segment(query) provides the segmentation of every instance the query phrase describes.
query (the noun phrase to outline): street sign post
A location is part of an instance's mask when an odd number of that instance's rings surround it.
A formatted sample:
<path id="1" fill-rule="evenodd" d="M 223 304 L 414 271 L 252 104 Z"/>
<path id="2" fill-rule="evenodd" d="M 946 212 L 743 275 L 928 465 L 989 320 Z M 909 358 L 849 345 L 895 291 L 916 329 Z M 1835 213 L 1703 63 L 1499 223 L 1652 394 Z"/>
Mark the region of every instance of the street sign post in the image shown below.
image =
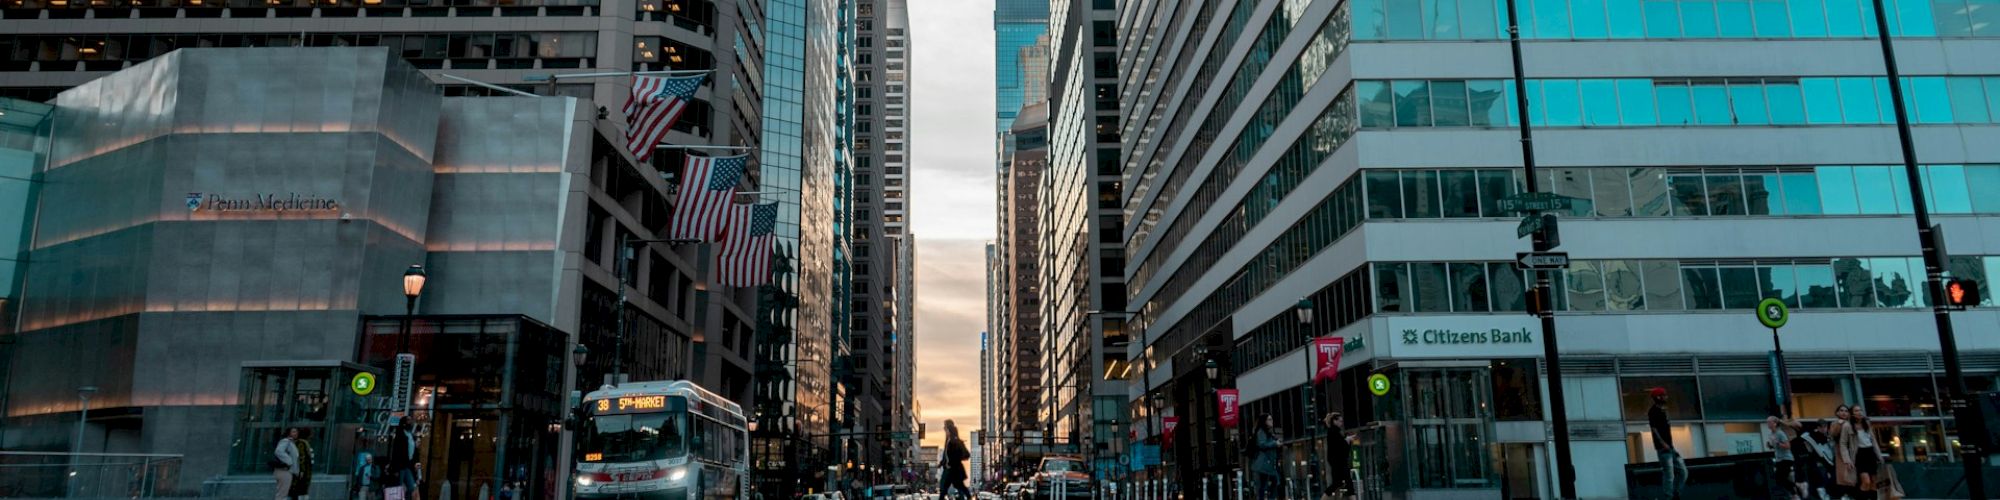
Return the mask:
<path id="1" fill-rule="evenodd" d="M 1526 192 L 1507 196 L 1497 200 L 1497 208 L 1504 212 L 1518 213 L 1523 212 L 1538 212 L 1571 210 L 1578 198 L 1564 196 L 1547 192 Z"/>
<path id="2" fill-rule="evenodd" d="M 1788 373 L 1781 342 L 1780 329 L 1788 322 L 1789 316 L 1788 308 L 1783 300 L 1774 297 L 1763 299 L 1756 307 L 1755 314 L 1760 324 L 1771 329 L 1773 336 L 1773 356 L 1776 367 L 1777 385 L 1774 389 L 1778 396 L 1777 400 L 1781 410 L 1787 417 L 1792 414 L 1790 402 L 1791 393 Z"/>
<path id="3" fill-rule="evenodd" d="M 1518 252 L 1515 267 L 1520 270 L 1557 270 L 1569 267 L 1569 257 L 1566 252 Z"/>

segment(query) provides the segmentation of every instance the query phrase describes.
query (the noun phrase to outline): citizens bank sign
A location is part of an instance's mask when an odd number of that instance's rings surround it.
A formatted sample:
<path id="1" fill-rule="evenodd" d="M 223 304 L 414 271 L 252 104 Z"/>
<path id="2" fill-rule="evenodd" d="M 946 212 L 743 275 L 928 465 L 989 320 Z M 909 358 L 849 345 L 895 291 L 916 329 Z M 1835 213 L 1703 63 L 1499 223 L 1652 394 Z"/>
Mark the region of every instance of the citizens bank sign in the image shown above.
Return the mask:
<path id="1" fill-rule="evenodd" d="M 1387 356 L 1398 358 L 1462 358 L 1533 357 L 1541 355 L 1540 328 L 1533 317 L 1505 316 L 1463 316 L 1393 317 L 1384 319 L 1377 341 L 1388 348 Z"/>
<path id="2" fill-rule="evenodd" d="M 189 192 L 186 199 L 186 205 L 190 212 L 208 211 L 213 212 L 317 212 L 338 211 L 341 205 L 333 199 L 295 193 L 276 194 L 278 193 L 254 194 L 249 198 L 233 197 L 211 193 Z"/>

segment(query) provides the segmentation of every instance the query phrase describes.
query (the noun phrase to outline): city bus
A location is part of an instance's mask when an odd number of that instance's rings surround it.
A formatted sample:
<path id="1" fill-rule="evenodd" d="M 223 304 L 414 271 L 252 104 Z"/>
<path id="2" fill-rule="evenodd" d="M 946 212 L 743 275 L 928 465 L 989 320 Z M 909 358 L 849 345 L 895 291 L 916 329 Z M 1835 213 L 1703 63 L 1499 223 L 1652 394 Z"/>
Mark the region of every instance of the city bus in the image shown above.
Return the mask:
<path id="1" fill-rule="evenodd" d="M 662 500 L 747 498 L 749 494 L 749 440 L 747 421 L 740 406 L 685 380 L 629 383 L 592 392 L 585 397 L 577 442 L 577 463 L 574 479 L 577 498 Z"/>

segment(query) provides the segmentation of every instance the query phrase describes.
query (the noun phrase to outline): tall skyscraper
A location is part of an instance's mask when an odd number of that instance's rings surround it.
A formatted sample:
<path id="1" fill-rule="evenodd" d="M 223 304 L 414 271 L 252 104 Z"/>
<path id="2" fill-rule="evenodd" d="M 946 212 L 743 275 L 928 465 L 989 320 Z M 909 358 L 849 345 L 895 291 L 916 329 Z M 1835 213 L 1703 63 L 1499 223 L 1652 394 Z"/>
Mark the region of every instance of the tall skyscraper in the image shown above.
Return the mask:
<path id="1" fill-rule="evenodd" d="M 855 312 L 849 339 L 854 351 L 856 371 L 849 378 L 856 386 L 856 398 L 869 410 L 858 413 L 858 427 L 872 431 L 911 431 L 903 422 L 909 421 L 912 359 L 903 346 L 914 339 L 914 284 L 902 279 L 912 268 L 913 256 L 906 256 L 904 245 L 913 237 L 908 232 L 910 68 L 907 4 L 902 0 L 853 0 L 853 75 L 854 223 L 848 233 L 853 239 L 853 281 L 856 292 L 850 303 Z M 866 439 L 861 445 L 866 459 L 856 463 L 896 470 L 909 454 L 896 451 L 912 444 L 883 437 Z"/>
<path id="2" fill-rule="evenodd" d="M 1120 478 L 1118 457 L 1125 453 L 1125 376 L 1128 372 L 1124 323 L 1123 243 L 1113 236 L 1122 233 L 1122 219 L 1106 201 L 1119 199 L 1117 76 L 1112 70 L 1116 54 L 1114 13 L 1108 2 L 1079 1 L 1052 1 L 1049 37 L 1050 99 L 1048 163 L 1038 182 L 1040 257 L 1039 273 L 1043 367 L 1046 373 L 1045 424 L 1060 451 L 1084 456 L 1099 480 Z"/>
<path id="3" fill-rule="evenodd" d="M 1857 404 L 1907 430 L 1889 461 L 1952 461 L 1954 432 L 1941 413 L 1943 376 L 1929 308 L 1887 81 L 1872 37 L 1875 27 L 1867 5 L 1782 0 L 1754 5 L 1683 3 L 1664 11 L 1621 2 L 1522 2 L 1523 65 L 1538 167 L 1531 182 L 1523 172 L 1506 28 L 1491 2 L 1458 3 L 1449 12 L 1406 0 L 1123 4 L 1118 72 L 1139 85 L 1121 94 L 1128 274 L 1137 315 L 1131 328 L 1155 367 L 1133 401 L 1160 400 L 1185 423 L 1214 418 L 1210 388 L 1235 388 L 1247 421 L 1274 417 L 1282 430 L 1307 429 L 1328 410 L 1340 410 L 1360 441 L 1379 448 L 1371 474 L 1407 479 L 1378 485 L 1390 495 L 1432 489 L 1497 492 L 1506 497 L 1557 497 L 1547 423 L 1550 386 L 1563 386 L 1579 497 L 1627 497 L 1627 464 L 1658 460 L 1643 421 L 1651 389 L 1666 392 L 1678 452 L 1706 457 L 1758 449 L 1756 438 L 1728 431 L 1729 422 L 1757 421 L 1775 404 L 1770 331 L 1751 322 L 1755 303 L 1773 297 L 1793 308 L 1783 334 L 1796 416 L 1822 420 L 1840 404 Z M 1891 11 L 1929 203 L 1948 235 L 1965 234 L 2000 207 L 2000 142 L 1976 138 L 1995 134 L 1998 64 L 1962 65 L 1948 56 L 2000 37 L 2000 27 L 1964 2 Z M 1532 277 L 1514 266 L 1521 214 L 1505 209 L 1528 185 L 1577 200 L 1558 214 L 1568 265 L 1552 271 L 1564 380 L 1546 380 L 1541 322 L 1524 313 Z M 1232 446 L 1179 447 L 1168 452 L 1165 477 L 1189 478 L 1241 466 Z M 2000 272 L 2000 245 L 1953 238 L 1943 274 L 1987 281 Z M 1346 345 L 1335 381 L 1309 385 L 1309 341 L 1337 337 Z M 1988 386 L 2000 347 L 1958 331 L 1966 373 Z M 1231 439 L 1203 426 L 1181 425 L 1176 443 Z M 1991 306 L 1955 313 L 1959 325 L 1992 323 Z M 1481 457 L 1442 470 L 1432 457 Z M 1180 369 L 1213 361 L 1218 376 Z"/>
<path id="4" fill-rule="evenodd" d="M 1050 11 L 1050 2 L 1046 0 L 994 0 L 996 112 L 996 132 L 1003 133 L 1011 128 L 1020 109 L 1025 105 L 1042 101 L 1038 99 L 1029 100 L 1024 98 L 1024 93 L 1041 91 L 1033 87 L 1046 86 L 1046 75 L 1026 75 L 1020 63 L 1024 49 L 1035 46 L 1038 38 L 1046 35 Z"/>
<path id="5" fill-rule="evenodd" d="M 1046 406 L 1042 357 L 1040 262 L 1038 183 L 1047 164 L 1049 129 L 1046 102 L 1026 106 L 1002 142 L 1008 145 L 1008 161 L 998 172 L 999 207 L 995 258 L 990 263 L 990 286 L 996 286 L 1001 300 L 996 308 L 1000 350 L 998 354 L 999 398 L 996 458 L 1004 472 L 1015 477 L 1028 471 L 1042 453 L 1045 429 L 1042 412 Z"/>
<path id="6" fill-rule="evenodd" d="M 845 82 L 841 48 L 844 16 L 837 0 L 771 0 L 766 3 L 764 98 L 763 199 L 780 202 L 776 280 L 760 288 L 756 369 L 758 390 L 754 408 L 760 423 L 751 445 L 758 490 L 766 496 L 789 497 L 826 484 L 824 464 L 831 464 L 841 453 L 832 437 L 847 403 L 835 369 L 848 349 L 845 342 L 836 342 L 838 309 L 831 304 L 838 294 L 840 268 L 836 220 L 844 194 L 839 193 L 845 151 L 841 85 Z"/>

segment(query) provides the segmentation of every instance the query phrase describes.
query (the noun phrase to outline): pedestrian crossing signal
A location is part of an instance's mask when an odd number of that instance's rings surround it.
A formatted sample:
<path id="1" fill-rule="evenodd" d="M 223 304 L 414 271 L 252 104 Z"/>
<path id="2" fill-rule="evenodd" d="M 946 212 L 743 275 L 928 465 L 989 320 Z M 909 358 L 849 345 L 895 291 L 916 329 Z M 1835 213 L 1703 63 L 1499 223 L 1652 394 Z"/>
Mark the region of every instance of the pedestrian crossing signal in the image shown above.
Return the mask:
<path id="1" fill-rule="evenodd" d="M 1966 279 L 1952 279 L 1945 285 L 1945 294 L 1949 305 L 1957 307 L 1977 306 L 1981 301 L 1978 281 Z"/>

